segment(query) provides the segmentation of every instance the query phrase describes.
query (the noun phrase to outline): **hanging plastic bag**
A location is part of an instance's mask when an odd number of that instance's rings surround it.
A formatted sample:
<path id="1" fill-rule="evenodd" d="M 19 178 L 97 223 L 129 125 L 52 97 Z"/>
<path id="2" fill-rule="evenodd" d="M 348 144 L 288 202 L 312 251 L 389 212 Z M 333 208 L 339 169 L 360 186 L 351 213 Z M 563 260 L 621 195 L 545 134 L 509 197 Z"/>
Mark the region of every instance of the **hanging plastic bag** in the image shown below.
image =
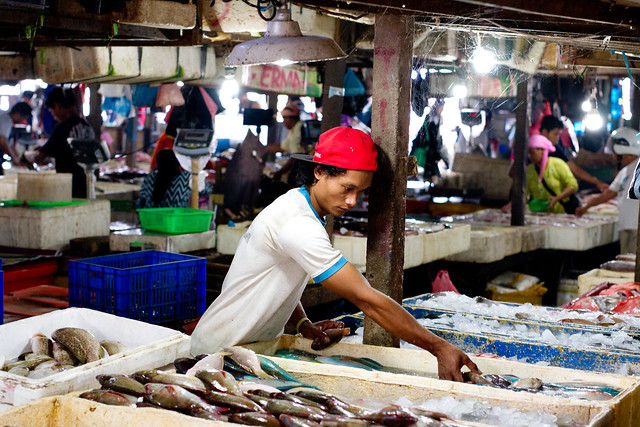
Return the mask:
<path id="1" fill-rule="evenodd" d="M 155 105 L 159 107 L 172 106 L 180 106 L 185 104 L 185 100 L 178 85 L 174 83 L 175 84 L 164 84 L 159 87 Z"/>
<path id="2" fill-rule="evenodd" d="M 132 89 L 132 101 L 134 106 L 139 107 L 150 107 L 156 105 L 156 100 L 158 92 L 158 87 L 151 87 L 147 85 L 135 85 Z"/>
<path id="3" fill-rule="evenodd" d="M 450 291 L 459 294 L 459 292 L 453 284 L 450 278 L 447 270 L 440 270 L 436 275 L 435 279 L 432 283 L 432 291 L 433 293 Z"/>

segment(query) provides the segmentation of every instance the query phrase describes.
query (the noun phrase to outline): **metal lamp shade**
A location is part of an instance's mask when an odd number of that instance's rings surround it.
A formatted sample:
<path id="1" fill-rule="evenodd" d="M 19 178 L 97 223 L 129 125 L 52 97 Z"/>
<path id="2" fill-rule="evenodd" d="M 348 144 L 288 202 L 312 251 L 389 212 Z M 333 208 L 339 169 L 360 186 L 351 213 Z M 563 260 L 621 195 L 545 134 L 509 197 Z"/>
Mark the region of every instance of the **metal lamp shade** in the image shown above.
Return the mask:
<path id="1" fill-rule="evenodd" d="M 225 66 L 254 65 L 272 63 L 280 61 L 303 62 L 312 62 L 339 59 L 347 56 L 332 38 L 302 35 L 298 23 L 291 20 L 290 10 L 281 7 L 276 13 L 275 19 L 269 23 L 264 37 L 237 44 L 225 61 Z"/>

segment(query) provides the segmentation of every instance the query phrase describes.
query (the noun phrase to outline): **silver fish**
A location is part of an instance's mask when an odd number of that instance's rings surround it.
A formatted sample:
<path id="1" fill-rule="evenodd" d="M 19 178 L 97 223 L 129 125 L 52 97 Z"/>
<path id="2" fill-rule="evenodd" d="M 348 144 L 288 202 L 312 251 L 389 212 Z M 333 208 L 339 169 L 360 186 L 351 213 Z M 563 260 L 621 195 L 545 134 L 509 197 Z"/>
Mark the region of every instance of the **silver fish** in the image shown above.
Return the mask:
<path id="1" fill-rule="evenodd" d="M 211 370 L 200 371 L 196 373 L 196 377 L 203 381 L 206 386 L 211 390 L 228 393 L 238 396 L 244 396 L 232 374 L 225 371 L 209 369 Z"/>
<path id="2" fill-rule="evenodd" d="M 237 363 L 245 369 L 261 378 L 273 378 L 273 377 L 264 372 L 256 355 L 253 351 L 242 347 L 234 346 L 223 349 L 223 351 L 230 353 L 230 357 Z"/>
<path id="3" fill-rule="evenodd" d="M 32 352 L 37 355 L 51 356 L 51 340 L 43 334 L 38 333 L 31 337 L 30 341 Z"/>
<path id="4" fill-rule="evenodd" d="M 162 371 L 152 370 L 148 370 L 144 371 L 140 371 L 133 374 L 133 378 L 142 383 L 156 383 L 173 385 L 177 385 L 191 391 L 202 392 L 207 391 L 207 388 L 203 382 L 198 378 L 184 374 L 168 373 Z"/>
<path id="5" fill-rule="evenodd" d="M 106 351 L 109 355 L 113 355 L 118 353 L 122 353 L 128 350 L 127 346 L 119 342 L 115 341 L 104 341 L 100 342 L 100 344 Z"/>
<path id="6" fill-rule="evenodd" d="M 521 378 L 511 384 L 511 388 L 517 389 L 534 390 L 539 390 L 543 385 L 543 381 L 538 378 Z"/>

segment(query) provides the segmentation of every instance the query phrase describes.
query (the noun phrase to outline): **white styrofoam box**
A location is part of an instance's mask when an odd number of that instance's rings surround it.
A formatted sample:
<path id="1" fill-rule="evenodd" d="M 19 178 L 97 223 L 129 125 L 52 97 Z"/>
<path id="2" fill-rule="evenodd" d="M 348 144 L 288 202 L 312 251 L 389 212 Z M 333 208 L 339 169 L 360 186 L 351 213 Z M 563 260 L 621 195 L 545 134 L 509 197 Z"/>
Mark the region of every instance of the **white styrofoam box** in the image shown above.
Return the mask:
<path id="1" fill-rule="evenodd" d="M 547 231 L 545 249 L 576 250 L 587 250 L 600 245 L 601 239 L 602 222 L 592 222 L 585 226 L 574 226 L 576 227 L 567 226 L 563 227 L 559 226 L 548 226 Z"/>
<path id="2" fill-rule="evenodd" d="M 76 327 L 85 329 L 90 332 L 100 341 L 107 340 L 120 342 L 128 347 L 127 351 L 40 379 L 32 379 L 0 371 L 0 403 L 18 405 L 38 398 L 98 387 L 96 375 L 103 374 L 130 374 L 143 369 L 150 369 L 169 364 L 177 358 L 188 355 L 190 348 L 190 337 L 171 329 L 84 308 L 68 308 L 6 324 L 0 326 L 0 339 L 2 354 L 9 360 L 17 357 L 24 352 L 29 350 L 29 340 L 35 333 L 42 333 L 49 337 L 56 330 L 63 327 Z"/>
<path id="3" fill-rule="evenodd" d="M 202 49 L 206 49 L 206 61 L 204 75 L 200 75 L 196 78 L 188 81 L 190 85 L 216 85 L 221 84 L 220 82 L 225 80 L 225 68 L 217 66 L 218 59 L 215 54 L 215 48 L 212 46 L 203 46 Z"/>
<path id="4" fill-rule="evenodd" d="M 6 246 L 39 249 L 59 249 L 67 245 L 71 239 L 83 237 L 102 236 L 109 235 L 110 227 L 110 200 L 92 200 L 86 203 L 45 209 L 35 209 L 18 207 L 0 209 L 0 246 Z"/>
<path id="5" fill-rule="evenodd" d="M 75 49 L 71 49 L 71 58 L 73 62 L 73 81 L 78 82 L 84 82 L 116 80 L 137 76 L 139 73 L 138 47 L 100 47 L 82 47 Z"/>
<path id="6" fill-rule="evenodd" d="M 143 46 L 140 62 L 140 76 L 119 80 L 119 82 L 126 83 L 139 83 L 159 81 L 171 82 L 174 81 L 185 81 L 199 79 L 209 76 L 201 74 L 203 48 L 196 46 L 175 47 Z M 215 51 L 210 48 L 206 48 L 206 59 L 207 65 L 204 72 L 213 72 L 212 77 L 215 75 L 216 69 Z M 182 75 L 178 76 L 178 65 L 182 70 Z"/>
<path id="7" fill-rule="evenodd" d="M 604 220 L 600 222 L 601 226 L 599 246 L 608 244 L 613 242 L 619 239 L 617 231 L 618 233 L 617 221 L 608 221 Z"/>
<path id="8" fill-rule="evenodd" d="M 18 173 L 17 188 L 17 200 L 49 202 L 64 202 L 72 200 L 72 173 L 63 173 L 49 172 L 45 173 L 35 172 Z"/>
<path id="9" fill-rule="evenodd" d="M 503 240 L 504 246 L 504 257 L 521 252 L 522 246 L 522 231 L 520 227 L 502 226 L 498 227 L 494 227 L 483 225 L 476 225 L 472 225 L 472 230 L 488 230 L 497 232 L 501 234 L 500 240 Z"/>
<path id="10" fill-rule="evenodd" d="M 273 357 L 274 361 L 301 381 L 319 387 L 323 390 L 340 394 L 357 393 L 358 397 L 372 398 L 374 394 L 383 395 L 388 399 L 403 396 L 415 403 L 446 396 L 458 399 L 469 399 L 486 401 L 496 405 L 518 408 L 536 408 L 577 422 L 595 426 L 619 426 L 634 425 L 631 421 L 637 419 L 640 409 L 636 403 L 640 392 L 640 380 L 635 377 L 598 373 L 555 367 L 533 365 L 499 358 L 471 357 L 482 372 L 517 376 L 522 378 L 535 377 L 549 383 L 566 382 L 580 382 L 606 385 L 623 390 L 620 394 L 608 401 L 591 401 L 579 399 L 568 399 L 503 389 L 482 387 L 472 384 L 437 380 L 438 368 L 437 359 L 424 350 L 402 349 L 340 342 L 325 350 L 315 351 L 311 349 L 311 340 L 285 334 L 276 340 L 252 343 L 244 346 L 264 355 L 273 355 L 280 349 L 297 349 L 321 355 L 341 354 L 347 356 L 372 359 L 384 366 L 414 371 L 416 375 L 408 375 L 377 371 L 368 371 L 358 368 L 335 365 L 326 365 L 297 360 Z M 352 382 L 354 378 L 361 378 L 362 384 Z"/>
<path id="11" fill-rule="evenodd" d="M 216 230 L 211 230 L 200 233 L 195 233 L 175 235 L 168 235 L 149 233 L 144 232 L 141 228 L 136 229 L 119 231 L 110 233 L 110 250 L 115 252 L 120 251 L 126 252 L 130 250 L 130 243 L 137 242 L 144 243 L 146 249 L 153 249 L 167 252 L 180 253 L 213 248 L 216 244 Z"/>
<path id="12" fill-rule="evenodd" d="M 231 227 L 227 225 L 219 225 L 217 228 L 216 247 L 216 251 L 221 254 L 234 255 L 241 238 L 246 232 L 248 228 L 248 223 L 245 227 L 240 224 L 236 224 L 236 227 Z"/>
<path id="13" fill-rule="evenodd" d="M 525 226 L 521 226 L 517 227 L 522 231 L 522 243 L 521 252 L 528 252 L 543 248 L 545 247 L 546 241 L 546 227 L 537 225 L 529 225 Z"/>
<path id="14" fill-rule="evenodd" d="M 344 257 L 352 264 L 361 266 L 365 266 L 366 264 L 367 238 L 360 236 L 346 236 L 334 234 L 333 237 L 333 244 L 334 248 L 341 252 Z"/>
<path id="15" fill-rule="evenodd" d="M 31 55 L 3 55 L 2 61 L 0 61 L 0 79 L 5 81 L 10 80 L 36 79 L 37 78 L 34 73 L 34 61 Z"/>
<path id="16" fill-rule="evenodd" d="M 126 3 L 126 10 L 119 22 L 143 26 L 158 28 L 180 30 L 193 29 L 196 23 L 197 9 L 196 4 L 182 4 L 172 1 L 144 0 L 138 0 L 138 1 Z"/>
<path id="17" fill-rule="evenodd" d="M 448 261 L 464 262 L 487 263 L 497 261 L 505 257 L 505 243 L 504 234 L 492 229 L 472 229 L 470 233 L 471 237 L 470 248 L 466 251 L 446 257 Z"/>
<path id="18" fill-rule="evenodd" d="M 578 294 L 581 295 L 583 294 L 604 282 L 619 283 L 625 283 L 634 281 L 634 272 L 618 272 L 610 270 L 600 269 L 593 269 L 578 276 Z"/>
<path id="19" fill-rule="evenodd" d="M 424 253 L 424 248 L 422 236 L 419 234 L 414 235 L 405 235 L 404 262 L 402 267 L 405 269 L 415 267 L 420 265 L 423 263 Z"/>
<path id="20" fill-rule="evenodd" d="M 471 240 L 471 226 L 466 224 L 453 224 L 451 228 L 447 228 L 437 232 L 429 233 L 425 233 L 422 235 L 424 251 L 423 252 L 423 263 L 428 263 L 455 254 L 466 251 L 470 248 Z"/>
<path id="21" fill-rule="evenodd" d="M 17 199 L 17 174 L 12 176 L 0 176 L 0 200 L 13 200 Z"/>

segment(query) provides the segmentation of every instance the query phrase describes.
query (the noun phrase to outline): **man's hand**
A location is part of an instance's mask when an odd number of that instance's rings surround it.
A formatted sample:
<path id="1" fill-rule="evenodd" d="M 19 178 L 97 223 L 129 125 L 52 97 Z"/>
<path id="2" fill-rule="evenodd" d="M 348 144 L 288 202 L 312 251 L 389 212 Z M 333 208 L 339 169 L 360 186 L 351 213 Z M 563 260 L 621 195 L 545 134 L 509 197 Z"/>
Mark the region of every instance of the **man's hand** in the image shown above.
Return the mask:
<path id="1" fill-rule="evenodd" d="M 466 354 L 456 347 L 443 340 L 442 340 L 436 348 L 431 351 L 438 360 L 438 373 L 439 379 L 463 382 L 463 378 L 460 370 L 462 366 L 466 366 L 472 371 L 478 374 L 483 374 L 476 365 Z"/>
<path id="2" fill-rule="evenodd" d="M 596 183 L 596 186 L 601 193 L 605 193 L 609 188 L 609 184 L 602 182 L 598 181 L 598 183 Z"/>
<path id="3" fill-rule="evenodd" d="M 588 207 L 586 206 L 581 206 L 577 208 L 576 207 L 575 216 L 581 217 L 588 209 Z"/>
<path id="4" fill-rule="evenodd" d="M 299 331 L 302 336 L 306 338 L 321 342 L 325 344 L 329 344 L 331 340 L 327 334 L 324 331 L 328 329 L 336 329 L 343 328 L 344 326 L 343 322 L 337 321 L 327 320 L 316 322 L 317 323 L 311 323 L 310 321 L 302 323 L 299 328 Z"/>

